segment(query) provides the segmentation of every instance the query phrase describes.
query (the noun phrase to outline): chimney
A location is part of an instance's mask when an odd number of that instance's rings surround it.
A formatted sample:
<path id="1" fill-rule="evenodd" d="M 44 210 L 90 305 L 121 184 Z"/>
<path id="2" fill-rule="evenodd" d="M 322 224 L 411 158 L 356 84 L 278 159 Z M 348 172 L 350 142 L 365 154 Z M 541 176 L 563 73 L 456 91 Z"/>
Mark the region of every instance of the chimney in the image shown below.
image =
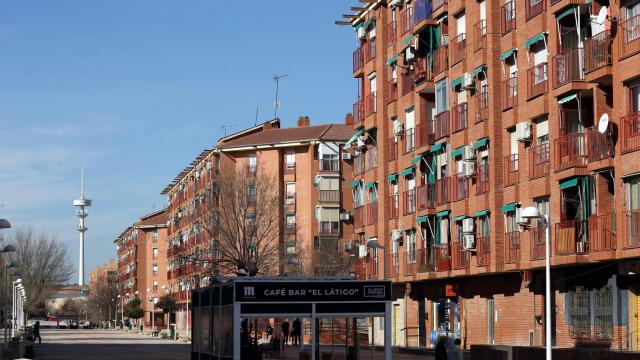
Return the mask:
<path id="1" fill-rule="evenodd" d="M 308 116 L 301 116 L 298 118 L 297 127 L 306 127 L 310 126 L 310 120 Z"/>
<path id="2" fill-rule="evenodd" d="M 354 125 L 354 118 L 352 113 L 347 113 L 344 120 L 344 124 L 347 125 Z"/>

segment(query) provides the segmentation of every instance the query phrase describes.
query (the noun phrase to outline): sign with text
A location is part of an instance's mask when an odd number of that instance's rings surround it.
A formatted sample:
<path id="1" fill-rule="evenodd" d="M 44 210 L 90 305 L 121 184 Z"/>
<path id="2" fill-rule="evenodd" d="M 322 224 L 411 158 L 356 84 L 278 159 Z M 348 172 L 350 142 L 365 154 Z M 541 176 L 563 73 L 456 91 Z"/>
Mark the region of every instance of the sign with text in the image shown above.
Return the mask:
<path id="1" fill-rule="evenodd" d="M 377 281 L 259 281 L 253 282 L 235 282 L 235 301 L 253 303 L 276 302 L 340 302 L 344 301 L 357 302 L 378 302 L 391 300 L 391 282 Z"/>

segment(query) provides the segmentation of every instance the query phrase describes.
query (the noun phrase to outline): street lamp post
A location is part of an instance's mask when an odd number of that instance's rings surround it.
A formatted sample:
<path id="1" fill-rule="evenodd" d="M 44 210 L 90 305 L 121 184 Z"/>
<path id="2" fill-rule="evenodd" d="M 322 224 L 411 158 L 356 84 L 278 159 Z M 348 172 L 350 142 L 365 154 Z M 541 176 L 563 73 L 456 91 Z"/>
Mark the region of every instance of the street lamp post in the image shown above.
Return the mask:
<path id="1" fill-rule="evenodd" d="M 4 287 L 3 285 L 4 291 L 3 307 L 4 317 L 4 328 L 5 326 L 4 335 L 4 340 L 5 346 L 7 343 L 7 315 L 6 317 L 7 309 L 7 293 L 8 281 L 7 276 L 9 268 L 16 268 L 17 266 L 15 262 L 11 262 L 4 267 Z M 11 253 L 17 251 L 13 245 L 6 245 L 0 252 L 1 253 Z"/>
<path id="2" fill-rule="evenodd" d="M 531 206 L 522 210 L 521 217 L 526 220 L 533 219 L 541 220 L 544 224 L 545 228 L 545 346 L 546 360 L 552 360 L 551 322 L 551 288 L 550 243 L 550 224 L 548 215 L 541 214 L 537 207 Z"/>

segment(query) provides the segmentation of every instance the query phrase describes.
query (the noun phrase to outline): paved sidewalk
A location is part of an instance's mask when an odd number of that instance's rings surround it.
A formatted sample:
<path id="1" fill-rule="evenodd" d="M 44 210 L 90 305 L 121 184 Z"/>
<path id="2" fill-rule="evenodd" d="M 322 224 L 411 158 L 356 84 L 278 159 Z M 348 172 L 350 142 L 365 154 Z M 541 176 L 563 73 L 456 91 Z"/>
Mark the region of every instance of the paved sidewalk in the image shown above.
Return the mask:
<path id="1" fill-rule="evenodd" d="M 190 356 L 190 345 L 170 340 L 164 340 L 142 335 L 117 331 L 97 330 L 42 329 L 41 332 L 43 340 L 41 345 L 35 344 L 36 359 L 41 360 L 84 359 L 107 360 L 152 359 L 165 360 L 187 360 Z"/>

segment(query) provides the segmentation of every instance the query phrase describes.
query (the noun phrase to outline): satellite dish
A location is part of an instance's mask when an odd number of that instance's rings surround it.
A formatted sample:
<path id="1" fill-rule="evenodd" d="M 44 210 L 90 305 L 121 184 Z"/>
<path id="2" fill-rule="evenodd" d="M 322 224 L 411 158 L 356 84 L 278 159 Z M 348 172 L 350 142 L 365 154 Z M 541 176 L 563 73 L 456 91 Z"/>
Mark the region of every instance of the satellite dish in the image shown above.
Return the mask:
<path id="1" fill-rule="evenodd" d="M 604 134 L 607 130 L 609 122 L 609 117 L 607 113 L 603 113 L 599 120 L 598 127 L 598 132 L 602 134 Z"/>

